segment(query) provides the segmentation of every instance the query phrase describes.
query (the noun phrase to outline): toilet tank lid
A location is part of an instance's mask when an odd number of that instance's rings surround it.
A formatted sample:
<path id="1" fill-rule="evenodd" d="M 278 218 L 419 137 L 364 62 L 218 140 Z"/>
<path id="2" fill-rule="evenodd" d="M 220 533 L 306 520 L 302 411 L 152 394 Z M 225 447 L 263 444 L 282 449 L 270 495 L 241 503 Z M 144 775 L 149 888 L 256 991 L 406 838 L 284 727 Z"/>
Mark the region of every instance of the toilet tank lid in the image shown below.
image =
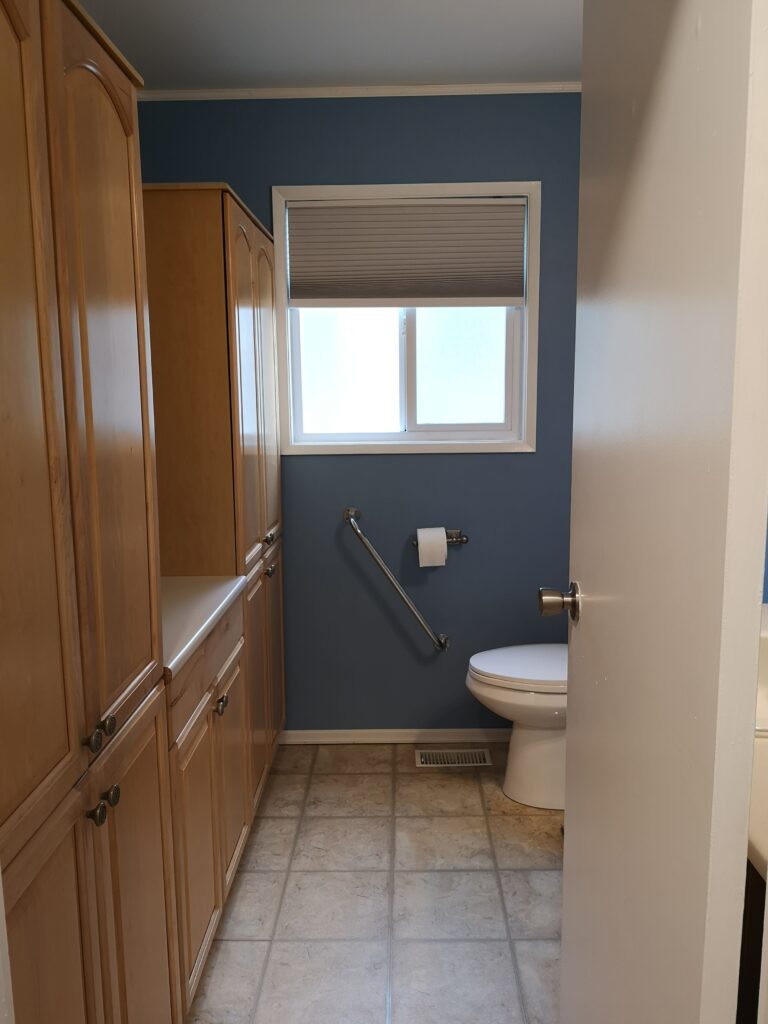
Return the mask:
<path id="1" fill-rule="evenodd" d="M 473 674 L 503 680 L 511 680 L 561 688 L 567 683 L 567 660 L 568 644 L 541 644 L 517 645 L 480 652 L 470 657 L 470 670 Z"/>

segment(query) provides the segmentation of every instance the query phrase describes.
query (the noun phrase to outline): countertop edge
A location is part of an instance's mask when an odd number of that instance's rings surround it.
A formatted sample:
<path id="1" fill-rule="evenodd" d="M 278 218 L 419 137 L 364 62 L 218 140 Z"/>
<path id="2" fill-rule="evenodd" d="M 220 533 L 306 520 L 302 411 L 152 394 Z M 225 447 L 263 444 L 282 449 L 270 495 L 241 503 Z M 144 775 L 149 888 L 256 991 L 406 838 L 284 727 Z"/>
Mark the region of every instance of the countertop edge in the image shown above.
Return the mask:
<path id="1" fill-rule="evenodd" d="M 183 667 L 223 615 L 230 608 L 234 601 L 246 589 L 246 576 L 239 576 L 233 579 L 231 588 L 208 615 L 203 619 L 176 654 L 165 663 L 164 672 L 167 680 L 172 679 Z"/>

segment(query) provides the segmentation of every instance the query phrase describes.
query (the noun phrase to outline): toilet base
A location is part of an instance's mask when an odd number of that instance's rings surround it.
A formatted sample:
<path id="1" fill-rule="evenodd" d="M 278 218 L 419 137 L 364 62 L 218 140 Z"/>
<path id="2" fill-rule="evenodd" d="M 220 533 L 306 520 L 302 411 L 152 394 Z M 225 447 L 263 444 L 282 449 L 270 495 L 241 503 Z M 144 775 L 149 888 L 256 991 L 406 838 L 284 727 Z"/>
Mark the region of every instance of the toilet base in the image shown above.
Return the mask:
<path id="1" fill-rule="evenodd" d="M 514 723 L 510 740 L 506 772 L 503 787 L 504 794 L 517 802 L 531 806 L 549 809 L 564 810 L 566 735 L 565 729 L 551 729 L 530 728 Z"/>

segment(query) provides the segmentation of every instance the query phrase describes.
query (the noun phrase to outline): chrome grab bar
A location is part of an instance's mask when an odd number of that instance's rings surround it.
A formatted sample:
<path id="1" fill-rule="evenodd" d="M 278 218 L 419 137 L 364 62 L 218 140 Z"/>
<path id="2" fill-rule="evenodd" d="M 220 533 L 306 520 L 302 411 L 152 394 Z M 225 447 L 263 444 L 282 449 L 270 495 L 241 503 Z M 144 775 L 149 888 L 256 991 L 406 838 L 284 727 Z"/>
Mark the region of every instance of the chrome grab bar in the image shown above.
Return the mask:
<path id="1" fill-rule="evenodd" d="M 409 609 L 420 625 L 423 630 L 431 640 L 436 650 L 445 652 L 449 646 L 449 638 L 443 634 L 436 634 L 377 551 L 362 531 L 357 520 L 361 518 L 361 512 L 356 507 L 349 507 L 344 510 L 343 517 L 344 521 L 349 524 L 355 534 L 364 546 L 378 567 L 386 577 L 403 602 Z"/>

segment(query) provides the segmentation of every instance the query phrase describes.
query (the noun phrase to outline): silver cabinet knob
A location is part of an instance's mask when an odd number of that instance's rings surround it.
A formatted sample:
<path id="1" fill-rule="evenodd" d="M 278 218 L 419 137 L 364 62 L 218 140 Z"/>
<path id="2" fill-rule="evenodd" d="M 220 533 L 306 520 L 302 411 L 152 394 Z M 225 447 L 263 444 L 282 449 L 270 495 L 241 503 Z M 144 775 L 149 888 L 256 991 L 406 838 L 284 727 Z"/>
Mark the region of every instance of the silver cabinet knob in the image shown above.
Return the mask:
<path id="1" fill-rule="evenodd" d="M 229 695 L 230 694 L 226 693 L 219 698 L 216 703 L 215 708 L 216 713 L 220 716 L 223 716 L 229 703 Z"/>
<path id="2" fill-rule="evenodd" d="M 556 615 L 567 611 L 574 622 L 578 622 L 581 608 L 581 591 L 578 583 L 571 582 L 569 590 L 566 594 L 558 590 L 546 588 L 539 588 L 538 597 L 539 615 L 546 617 Z"/>

